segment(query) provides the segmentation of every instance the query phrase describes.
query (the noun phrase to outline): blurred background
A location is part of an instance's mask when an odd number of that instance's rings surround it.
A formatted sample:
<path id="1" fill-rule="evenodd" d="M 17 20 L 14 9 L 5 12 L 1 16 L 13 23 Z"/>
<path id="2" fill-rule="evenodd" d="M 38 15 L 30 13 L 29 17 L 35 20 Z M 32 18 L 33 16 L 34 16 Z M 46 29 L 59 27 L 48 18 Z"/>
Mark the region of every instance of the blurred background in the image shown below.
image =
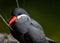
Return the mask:
<path id="1" fill-rule="evenodd" d="M 60 1 L 58 0 L 19 0 L 19 6 L 24 9 L 29 13 L 30 17 L 34 19 L 39 22 L 42 26 L 46 35 L 47 36 L 56 41 L 58 42 L 56 43 L 60 43 Z M 13 9 L 17 8 L 16 3 L 16 1 L 14 0 L 0 0 L 0 13 L 6 20 L 8 22 L 11 16 L 11 13 Z M 6 24 L 5 24 L 1 18 L 0 19 L 0 32 L 5 33 L 10 33 L 9 29 Z"/>

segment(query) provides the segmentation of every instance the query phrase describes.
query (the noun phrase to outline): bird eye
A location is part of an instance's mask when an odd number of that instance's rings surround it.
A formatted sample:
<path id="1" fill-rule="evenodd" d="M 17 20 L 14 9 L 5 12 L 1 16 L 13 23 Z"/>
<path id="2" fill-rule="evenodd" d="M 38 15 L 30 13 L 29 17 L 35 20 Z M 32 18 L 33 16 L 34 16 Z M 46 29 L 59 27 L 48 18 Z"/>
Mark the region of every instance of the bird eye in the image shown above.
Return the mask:
<path id="1" fill-rule="evenodd" d="M 17 14 L 20 15 L 22 14 Z"/>

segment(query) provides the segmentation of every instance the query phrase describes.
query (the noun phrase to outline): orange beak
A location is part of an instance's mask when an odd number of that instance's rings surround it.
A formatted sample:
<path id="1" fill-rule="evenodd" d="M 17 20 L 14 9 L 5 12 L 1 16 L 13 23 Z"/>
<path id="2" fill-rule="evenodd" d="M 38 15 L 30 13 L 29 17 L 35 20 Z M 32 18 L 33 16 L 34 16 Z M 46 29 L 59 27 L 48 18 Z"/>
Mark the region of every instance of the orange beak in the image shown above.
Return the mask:
<path id="1" fill-rule="evenodd" d="M 15 17 L 14 15 L 9 22 L 9 26 L 10 25 L 16 21 L 17 19 L 16 15 Z"/>

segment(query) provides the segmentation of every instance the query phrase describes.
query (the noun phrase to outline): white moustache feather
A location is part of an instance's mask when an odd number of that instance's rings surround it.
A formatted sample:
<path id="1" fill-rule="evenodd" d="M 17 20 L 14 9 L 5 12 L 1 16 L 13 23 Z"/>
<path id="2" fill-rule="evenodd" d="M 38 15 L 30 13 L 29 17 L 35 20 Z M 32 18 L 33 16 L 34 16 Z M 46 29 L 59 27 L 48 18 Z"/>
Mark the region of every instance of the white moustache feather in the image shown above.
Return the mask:
<path id="1" fill-rule="evenodd" d="M 18 21 L 21 17 L 28 17 L 29 19 L 30 20 L 31 20 L 29 16 L 25 14 L 24 14 L 17 16 Z"/>

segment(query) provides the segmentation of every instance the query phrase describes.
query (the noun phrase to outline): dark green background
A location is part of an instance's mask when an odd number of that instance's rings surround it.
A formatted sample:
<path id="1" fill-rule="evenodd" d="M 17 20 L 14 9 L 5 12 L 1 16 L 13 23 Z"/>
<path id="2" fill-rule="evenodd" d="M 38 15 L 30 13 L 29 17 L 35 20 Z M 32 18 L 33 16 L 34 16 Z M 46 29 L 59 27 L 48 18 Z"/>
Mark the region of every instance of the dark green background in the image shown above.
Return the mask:
<path id="1" fill-rule="evenodd" d="M 25 9 L 30 15 L 30 17 L 31 17 L 37 21 L 41 24 L 44 30 L 46 35 L 51 38 L 58 42 L 59 43 L 60 43 L 60 1 L 58 0 L 19 0 L 20 7 Z M 8 22 L 10 18 L 12 10 L 16 8 L 16 4 L 15 0 L 0 0 L 0 15 L 1 13 L 6 20 Z M 9 30 L 5 23 L 3 22 L 1 18 L 0 19 L 0 32 L 4 32 L 2 33 L 7 32 L 9 33 Z"/>

